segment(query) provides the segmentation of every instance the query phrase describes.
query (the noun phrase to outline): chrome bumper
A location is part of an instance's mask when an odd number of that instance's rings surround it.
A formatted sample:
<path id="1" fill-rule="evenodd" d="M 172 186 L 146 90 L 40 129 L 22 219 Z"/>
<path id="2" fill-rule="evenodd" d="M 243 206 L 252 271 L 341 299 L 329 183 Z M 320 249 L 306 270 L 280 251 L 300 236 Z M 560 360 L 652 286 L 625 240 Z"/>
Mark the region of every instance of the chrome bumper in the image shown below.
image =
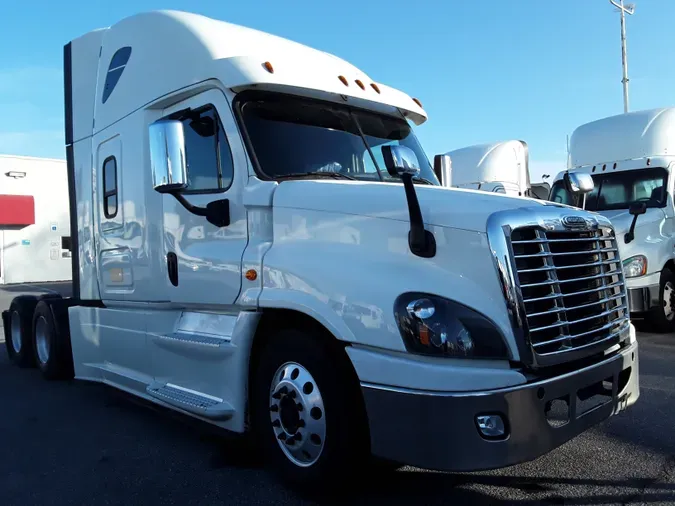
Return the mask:
<path id="1" fill-rule="evenodd" d="M 560 376 L 500 390 L 459 393 L 422 392 L 367 384 L 361 384 L 369 422 L 372 453 L 376 456 L 404 464 L 446 471 L 472 471 L 499 468 L 535 459 L 568 441 L 586 430 L 632 405 L 639 398 L 638 361 L 638 345 L 634 342 L 612 357 L 591 366 Z M 500 438 L 488 438 L 482 435 L 477 424 L 477 416 L 495 413 L 503 418 L 506 434 Z M 568 399 L 567 422 L 561 425 L 551 423 L 552 401 Z M 586 411 L 584 405 L 588 396 L 596 393 L 603 402 Z"/>
<path id="2" fill-rule="evenodd" d="M 631 288 L 627 290 L 628 292 L 629 305 L 630 313 L 635 314 L 647 312 L 653 308 L 659 306 L 660 286 L 658 285 L 652 285 L 650 286 L 635 288 Z"/>

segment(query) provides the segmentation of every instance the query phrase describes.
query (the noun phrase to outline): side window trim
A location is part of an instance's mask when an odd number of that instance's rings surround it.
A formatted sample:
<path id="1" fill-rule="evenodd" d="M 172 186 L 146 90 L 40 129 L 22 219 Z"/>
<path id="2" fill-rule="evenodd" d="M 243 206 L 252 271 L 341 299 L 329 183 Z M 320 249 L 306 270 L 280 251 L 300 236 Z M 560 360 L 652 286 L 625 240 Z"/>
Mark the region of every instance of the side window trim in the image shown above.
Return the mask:
<path id="1" fill-rule="evenodd" d="M 202 114 L 211 110 L 215 120 L 215 131 L 214 135 L 215 139 L 214 145 L 216 162 L 218 188 L 192 189 L 189 186 L 185 189 L 180 191 L 181 194 L 188 195 L 194 195 L 224 193 L 231 187 L 234 181 L 234 159 L 231 147 L 224 128 L 217 107 L 212 103 L 208 102 L 203 105 L 191 109 L 192 113 Z M 224 185 L 223 162 L 221 154 L 221 134 L 224 140 L 229 158 L 229 166 L 231 170 L 231 174 L 226 186 Z M 168 115 L 183 122 L 189 117 L 180 111 L 178 115 Z M 188 166 L 188 178 L 190 177 Z M 186 145 L 186 152 L 188 150 Z"/>
<path id="2" fill-rule="evenodd" d="M 117 216 L 119 205 L 118 193 L 117 170 L 117 164 L 115 156 L 108 156 L 104 161 L 102 166 L 103 194 L 103 208 L 105 219 L 112 219 Z M 106 188 L 108 179 L 106 173 L 109 162 L 112 162 L 112 167 L 114 171 L 113 184 L 113 189 Z M 115 197 L 115 201 L 114 212 L 110 212 L 109 201 L 111 197 Z"/>

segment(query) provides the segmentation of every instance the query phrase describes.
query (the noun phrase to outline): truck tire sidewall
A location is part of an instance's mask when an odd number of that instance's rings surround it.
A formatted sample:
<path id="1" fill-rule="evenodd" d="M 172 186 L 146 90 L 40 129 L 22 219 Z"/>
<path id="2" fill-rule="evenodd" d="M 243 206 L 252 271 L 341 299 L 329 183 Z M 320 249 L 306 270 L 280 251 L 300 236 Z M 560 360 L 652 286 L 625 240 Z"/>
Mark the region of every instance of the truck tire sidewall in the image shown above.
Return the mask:
<path id="1" fill-rule="evenodd" d="M 9 314 L 9 319 L 10 327 L 9 338 L 6 343 L 8 354 L 12 362 L 20 367 L 35 367 L 35 362 L 33 350 L 33 330 L 32 323 L 33 315 L 37 302 L 37 298 L 32 296 L 19 296 L 14 298 L 10 305 Z M 17 351 L 13 345 L 11 335 L 11 327 L 15 311 L 19 315 L 21 339 L 21 348 Z"/>
<path id="2" fill-rule="evenodd" d="M 363 404 L 359 390 L 353 387 L 358 384 L 354 373 L 345 367 L 344 360 L 348 360 L 343 348 L 337 351 L 345 356 L 336 358 L 336 348 L 322 343 L 321 339 L 299 330 L 285 330 L 271 337 L 261 353 L 260 360 L 252 378 L 252 420 L 254 433 L 268 464 L 280 475 L 281 479 L 301 493 L 311 493 L 333 490 L 348 476 L 355 477 L 360 464 L 366 462 L 369 455 L 366 420 L 362 408 Z M 269 394 L 274 375 L 280 366 L 288 362 L 299 363 L 312 375 L 323 399 L 326 421 L 326 435 L 322 452 L 317 461 L 308 467 L 300 467 L 289 460 L 280 448 L 271 424 Z"/>
<path id="3" fill-rule="evenodd" d="M 38 303 L 35 310 L 33 320 L 33 348 L 35 356 L 35 362 L 45 378 L 51 380 L 72 378 L 72 355 L 70 349 L 69 334 L 64 326 L 63 318 L 67 316 L 67 308 L 66 301 L 56 298 L 49 298 Z M 46 321 L 46 336 L 49 343 L 49 353 L 48 360 L 44 364 L 40 362 L 38 354 L 36 329 L 37 321 L 42 316 Z"/>
<path id="4" fill-rule="evenodd" d="M 659 298 L 659 307 L 655 308 L 654 309 L 649 317 L 652 328 L 656 331 L 662 333 L 666 333 L 675 331 L 675 316 L 670 320 L 666 317 L 664 301 L 665 289 L 667 283 L 670 283 L 675 288 L 675 273 L 668 268 L 664 268 L 660 275 Z"/>

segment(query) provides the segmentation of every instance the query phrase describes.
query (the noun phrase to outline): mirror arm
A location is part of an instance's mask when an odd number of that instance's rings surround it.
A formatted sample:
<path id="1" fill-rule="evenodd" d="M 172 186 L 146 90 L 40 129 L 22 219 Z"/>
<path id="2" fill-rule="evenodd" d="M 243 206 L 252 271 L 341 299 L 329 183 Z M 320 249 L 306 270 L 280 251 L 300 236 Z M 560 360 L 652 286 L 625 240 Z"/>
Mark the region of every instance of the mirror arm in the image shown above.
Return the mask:
<path id="1" fill-rule="evenodd" d="M 210 202 L 206 207 L 195 206 L 190 203 L 178 192 L 175 191 L 170 193 L 187 211 L 195 215 L 205 217 L 208 222 L 218 227 L 224 227 L 229 226 L 230 222 L 229 205 L 229 199 L 224 199 Z"/>
<path id="2" fill-rule="evenodd" d="M 203 207 L 195 206 L 190 203 L 178 192 L 170 192 L 182 206 L 189 212 L 198 216 L 207 217 L 208 213 L 207 208 Z"/>
<path id="3" fill-rule="evenodd" d="M 634 230 L 638 216 L 638 214 L 634 214 L 632 222 L 628 232 L 624 235 L 624 242 L 627 244 L 634 240 Z"/>
<path id="4" fill-rule="evenodd" d="M 411 174 L 403 174 L 401 177 L 404 187 L 409 210 L 410 222 L 410 229 L 408 239 L 410 249 L 413 254 L 425 258 L 430 258 L 435 256 L 436 252 L 436 243 L 434 235 L 429 231 L 425 229 L 422 215 L 419 203 L 414 186 Z"/>

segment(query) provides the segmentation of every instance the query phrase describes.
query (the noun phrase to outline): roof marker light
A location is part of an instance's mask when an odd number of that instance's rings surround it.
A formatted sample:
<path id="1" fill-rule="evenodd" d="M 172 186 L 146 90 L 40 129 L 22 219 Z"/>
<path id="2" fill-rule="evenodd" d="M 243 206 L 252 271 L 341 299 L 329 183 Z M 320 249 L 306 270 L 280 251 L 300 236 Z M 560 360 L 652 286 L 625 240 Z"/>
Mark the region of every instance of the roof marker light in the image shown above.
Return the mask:
<path id="1" fill-rule="evenodd" d="M 651 163 L 651 159 L 649 157 L 646 162 L 646 163 L 648 167 Z"/>
<path id="2" fill-rule="evenodd" d="M 379 95 L 381 92 L 377 84 L 373 83 L 371 83 L 370 85 Z"/>
<path id="3" fill-rule="evenodd" d="M 413 98 L 413 101 L 421 108 L 423 108 L 422 104 L 420 100 L 416 98 Z"/>
<path id="4" fill-rule="evenodd" d="M 268 72 L 270 73 L 274 73 L 274 70 L 272 65 L 269 61 L 265 61 L 263 65 Z"/>
<path id="5" fill-rule="evenodd" d="M 602 170 L 605 171 L 606 169 L 606 164 L 603 164 Z"/>
<path id="6" fill-rule="evenodd" d="M 592 171 L 593 172 L 595 172 L 596 168 L 596 166 L 593 166 Z"/>
<path id="7" fill-rule="evenodd" d="M 349 84 L 347 80 L 344 76 L 341 75 L 337 78 L 346 86 L 350 85 Z"/>
<path id="8" fill-rule="evenodd" d="M 355 82 L 362 90 L 365 90 L 365 86 L 364 86 L 363 82 L 357 79 Z"/>
<path id="9" fill-rule="evenodd" d="M 613 165 L 613 169 L 616 169 L 617 168 L 617 164 L 616 161 Z"/>

